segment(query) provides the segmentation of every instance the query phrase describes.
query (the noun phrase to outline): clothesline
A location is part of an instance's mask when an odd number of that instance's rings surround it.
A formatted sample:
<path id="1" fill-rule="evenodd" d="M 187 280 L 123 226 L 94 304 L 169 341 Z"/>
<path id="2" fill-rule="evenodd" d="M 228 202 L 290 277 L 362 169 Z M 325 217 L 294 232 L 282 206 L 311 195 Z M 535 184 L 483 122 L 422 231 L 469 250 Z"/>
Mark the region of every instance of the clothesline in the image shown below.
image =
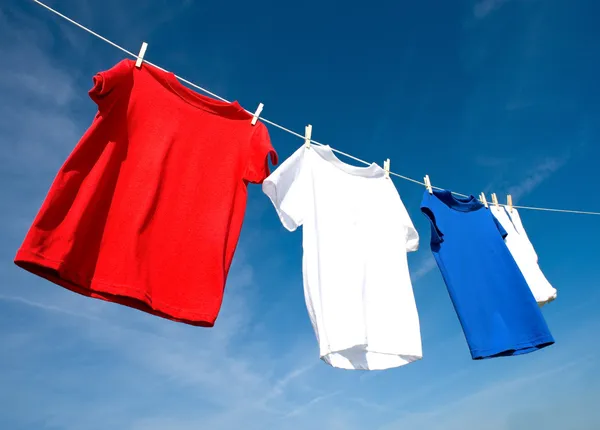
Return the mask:
<path id="1" fill-rule="evenodd" d="M 34 2 L 83 30 L 116 48 L 136 59 L 138 55 L 128 50 L 79 23 L 38 0 L 33 0 Z M 559 209 L 514 205 L 511 207 L 522 209 L 543 211 L 567 213 L 595 215 L 600 216 L 600 212 L 584 211 L 564 209 Z M 177 79 L 219 100 L 230 103 L 228 100 L 192 82 L 177 75 L 174 75 Z M 305 136 L 267 119 L 260 117 L 261 121 L 288 133 L 305 140 Z M 424 186 L 427 186 L 424 182 L 390 171 L 390 175 Z M 365 165 L 370 165 L 370 163 L 339 150 L 330 148 L 335 152 Z M 151 62 L 144 59 L 145 63 L 165 72 L 169 71 Z M 452 193 L 462 197 L 469 197 L 469 195 L 454 192 Z M 311 139 L 310 142 L 320 146 L 324 144 Z M 248 113 L 252 115 L 255 113 L 244 109 Z M 442 190 L 443 188 L 432 186 L 435 189 Z M 501 207 L 506 205 L 498 203 Z"/>

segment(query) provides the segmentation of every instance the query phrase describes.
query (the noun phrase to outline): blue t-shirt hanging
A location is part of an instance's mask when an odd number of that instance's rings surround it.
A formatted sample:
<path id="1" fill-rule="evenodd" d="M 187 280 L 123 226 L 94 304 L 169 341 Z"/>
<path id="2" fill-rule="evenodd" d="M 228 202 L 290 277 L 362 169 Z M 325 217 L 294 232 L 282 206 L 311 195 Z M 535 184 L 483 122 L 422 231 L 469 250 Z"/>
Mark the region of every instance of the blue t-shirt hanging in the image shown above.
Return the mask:
<path id="1" fill-rule="evenodd" d="M 444 279 L 467 341 L 473 359 L 479 359 L 528 353 L 553 344 L 554 340 L 535 300 L 522 274 L 503 240 L 507 233 L 489 210 L 473 196 L 464 199 L 455 197 L 448 190 L 434 190 L 432 195 L 425 191 L 420 210 L 431 220 L 431 248 Z"/>

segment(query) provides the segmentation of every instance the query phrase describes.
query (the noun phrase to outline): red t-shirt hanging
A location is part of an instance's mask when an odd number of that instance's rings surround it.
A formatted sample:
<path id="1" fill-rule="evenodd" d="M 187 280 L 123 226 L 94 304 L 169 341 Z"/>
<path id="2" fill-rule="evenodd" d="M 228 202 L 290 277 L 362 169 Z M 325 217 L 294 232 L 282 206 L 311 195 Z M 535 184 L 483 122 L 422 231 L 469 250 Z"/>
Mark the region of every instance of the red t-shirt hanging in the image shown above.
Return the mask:
<path id="1" fill-rule="evenodd" d="M 239 237 L 247 199 L 247 182 L 260 183 L 269 175 L 268 157 L 276 165 L 277 157 L 264 124 L 251 125 L 252 116 L 243 110 L 237 102 L 229 103 L 217 101 L 194 92 L 181 84 L 174 75 L 145 64 L 138 70 L 133 61 L 123 60 L 109 70 L 96 75 L 89 95 L 98 104 L 98 112 L 93 122 L 59 171 L 39 212 L 15 258 L 18 266 L 78 293 L 136 308 L 165 318 L 201 326 L 213 326 L 220 309 L 226 279 Z"/>

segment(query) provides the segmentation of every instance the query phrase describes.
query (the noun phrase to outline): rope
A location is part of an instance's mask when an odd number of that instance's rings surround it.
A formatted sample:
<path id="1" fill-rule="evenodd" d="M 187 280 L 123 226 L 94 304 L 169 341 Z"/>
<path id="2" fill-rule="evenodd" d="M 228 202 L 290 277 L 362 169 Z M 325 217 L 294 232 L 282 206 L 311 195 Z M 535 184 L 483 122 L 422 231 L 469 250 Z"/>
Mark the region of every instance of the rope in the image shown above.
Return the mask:
<path id="1" fill-rule="evenodd" d="M 83 30 L 116 48 L 132 57 L 136 58 L 139 56 L 134 53 L 113 42 L 65 15 L 38 0 L 33 0 L 34 2 Z M 579 214 L 594 215 L 600 216 L 600 212 L 583 211 L 563 209 L 558 209 L 513 205 L 514 208 L 542 211 Z M 227 103 L 231 102 L 192 82 L 177 75 L 174 75 L 178 80 L 217 99 Z M 267 119 L 260 117 L 261 121 L 304 140 L 305 136 Z M 331 148 L 334 152 L 366 165 L 372 164 L 339 150 Z M 390 171 L 390 175 L 394 176 L 413 183 L 425 186 L 425 183 Z M 153 63 L 144 59 L 144 62 L 164 72 L 168 72 L 167 70 Z M 324 144 L 311 139 L 310 142 L 323 147 Z M 454 194 L 463 197 L 471 197 L 462 193 L 452 192 Z M 253 115 L 254 113 L 244 109 L 248 113 Z M 431 187 L 440 190 L 443 188 L 436 187 Z M 499 204 L 503 207 L 508 205 Z"/>

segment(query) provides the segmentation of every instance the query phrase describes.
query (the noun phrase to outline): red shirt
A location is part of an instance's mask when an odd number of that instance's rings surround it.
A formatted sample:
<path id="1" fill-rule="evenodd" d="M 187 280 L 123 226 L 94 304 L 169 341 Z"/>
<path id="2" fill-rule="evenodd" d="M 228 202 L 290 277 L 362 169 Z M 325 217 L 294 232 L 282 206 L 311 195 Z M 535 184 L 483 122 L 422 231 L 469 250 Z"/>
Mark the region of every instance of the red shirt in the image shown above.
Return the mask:
<path id="1" fill-rule="evenodd" d="M 264 124 L 251 125 L 252 115 L 245 112 L 237 102 L 227 103 L 208 98 L 185 87 L 170 73 L 166 73 L 146 64 L 137 69 L 133 60 L 123 60 L 109 70 L 96 75 L 89 95 L 98 104 L 98 112 L 93 122 L 59 171 L 39 212 L 15 258 L 16 265 L 78 293 L 132 307 L 163 317 L 195 325 L 213 327 L 221 305 L 225 283 L 239 237 L 247 199 L 247 182 L 260 183 L 269 175 L 268 158 L 276 165 L 277 157 Z"/>

